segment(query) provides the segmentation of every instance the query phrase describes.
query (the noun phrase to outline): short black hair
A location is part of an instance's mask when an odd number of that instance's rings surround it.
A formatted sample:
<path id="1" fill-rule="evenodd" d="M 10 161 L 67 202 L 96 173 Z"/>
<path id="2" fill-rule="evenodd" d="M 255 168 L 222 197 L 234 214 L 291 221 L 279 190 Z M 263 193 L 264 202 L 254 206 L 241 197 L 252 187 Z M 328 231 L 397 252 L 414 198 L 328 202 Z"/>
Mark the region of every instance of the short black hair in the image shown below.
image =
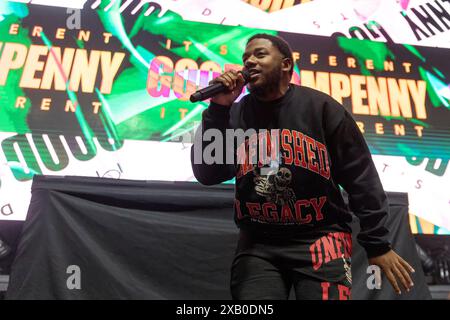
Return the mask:
<path id="1" fill-rule="evenodd" d="M 282 38 L 281 37 L 268 34 L 264 33 L 259 33 L 254 35 L 248 39 L 246 45 L 248 45 L 252 40 L 257 39 L 266 39 L 268 40 L 277 48 L 284 58 L 286 58 L 290 59 L 292 67 L 291 66 L 290 74 L 292 77 L 294 66 L 292 55 L 292 50 L 288 43 Z"/>

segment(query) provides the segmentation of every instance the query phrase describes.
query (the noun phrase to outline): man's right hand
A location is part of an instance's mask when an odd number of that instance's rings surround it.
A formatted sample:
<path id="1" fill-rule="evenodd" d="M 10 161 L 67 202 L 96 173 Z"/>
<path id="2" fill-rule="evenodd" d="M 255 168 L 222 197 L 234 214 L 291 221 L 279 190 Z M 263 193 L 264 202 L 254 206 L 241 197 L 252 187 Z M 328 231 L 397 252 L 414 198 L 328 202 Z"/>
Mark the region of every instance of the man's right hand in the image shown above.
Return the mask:
<path id="1" fill-rule="evenodd" d="M 245 84 L 245 81 L 241 73 L 233 70 L 231 70 L 210 81 L 210 84 L 221 83 L 228 88 L 228 92 L 222 93 L 215 96 L 211 98 L 211 102 L 226 106 L 231 106 L 236 99 L 240 95 Z"/>

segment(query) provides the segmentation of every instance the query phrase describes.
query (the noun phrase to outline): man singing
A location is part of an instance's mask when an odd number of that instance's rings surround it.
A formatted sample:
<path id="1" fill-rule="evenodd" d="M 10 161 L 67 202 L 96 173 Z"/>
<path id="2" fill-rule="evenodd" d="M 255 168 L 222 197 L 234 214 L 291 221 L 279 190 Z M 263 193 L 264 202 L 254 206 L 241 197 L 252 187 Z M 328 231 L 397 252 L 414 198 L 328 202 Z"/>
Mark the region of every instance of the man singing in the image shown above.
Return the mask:
<path id="1" fill-rule="evenodd" d="M 215 96 L 203 114 L 202 125 L 197 133 L 198 138 L 209 129 L 217 129 L 222 132 L 224 142 L 227 129 L 256 132 L 230 151 L 224 146 L 224 152 L 231 152 L 235 160 L 233 164 L 198 161 L 199 155 L 209 145 L 197 138 L 191 150 L 191 161 L 195 176 L 200 183 L 207 185 L 218 184 L 236 177 L 235 198 L 235 221 L 241 232 L 231 271 L 231 294 L 234 299 L 287 299 L 292 286 L 298 299 L 349 299 L 351 286 L 350 260 L 351 256 L 351 209 L 359 218 L 362 229 L 357 239 L 365 249 L 370 263 L 380 266 L 397 293 L 401 293 L 400 284 L 408 292 L 413 284 L 410 274 L 414 269 L 391 249 L 385 224 L 388 213 L 388 202 L 368 148 L 358 127 L 350 114 L 336 101 L 324 93 L 290 83 L 293 71 L 292 51 L 287 43 L 279 37 L 266 34 L 256 34 L 248 40 L 243 57 L 244 68 L 249 72 L 248 87 L 250 93 L 235 103 L 245 84 L 243 74 L 230 70 L 212 81 L 226 86 L 227 92 Z M 340 190 L 340 186 L 349 194 L 349 209 L 345 203 Z M 270 155 L 270 162 L 262 161 L 261 155 Z"/>

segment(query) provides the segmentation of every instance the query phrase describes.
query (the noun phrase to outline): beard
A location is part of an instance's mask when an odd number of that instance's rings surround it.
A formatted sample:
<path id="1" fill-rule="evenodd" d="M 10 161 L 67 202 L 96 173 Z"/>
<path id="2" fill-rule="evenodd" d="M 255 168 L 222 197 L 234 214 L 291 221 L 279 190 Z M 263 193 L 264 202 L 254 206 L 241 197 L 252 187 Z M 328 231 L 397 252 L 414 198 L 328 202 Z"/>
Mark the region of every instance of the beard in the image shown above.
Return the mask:
<path id="1" fill-rule="evenodd" d="M 269 73 L 265 74 L 262 83 L 255 85 L 254 84 L 248 87 L 249 91 L 251 94 L 255 94 L 257 96 L 264 96 L 273 91 L 276 91 L 281 83 L 282 73 L 281 65 L 275 68 Z"/>

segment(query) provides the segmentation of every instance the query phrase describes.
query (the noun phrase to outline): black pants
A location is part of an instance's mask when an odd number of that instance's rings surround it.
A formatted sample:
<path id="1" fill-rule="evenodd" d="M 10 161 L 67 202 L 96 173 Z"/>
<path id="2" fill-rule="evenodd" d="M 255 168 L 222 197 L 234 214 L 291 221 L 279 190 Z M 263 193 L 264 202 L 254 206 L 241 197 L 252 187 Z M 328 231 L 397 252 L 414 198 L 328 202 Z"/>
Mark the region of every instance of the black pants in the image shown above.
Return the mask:
<path id="1" fill-rule="evenodd" d="M 281 241 L 276 239 L 256 237 L 242 231 L 231 270 L 231 290 L 232 298 L 236 300 L 287 300 L 293 287 L 296 299 L 301 300 L 350 300 L 351 290 L 350 254 L 348 242 L 344 251 L 344 241 L 349 238 L 334 236 L 334 233 L 329 233 L 318 238 L 297 240 Z M 326 246 L 321 245 L 324 240 Z M 321 257 L 317 257 L 320 250 Z M 317 263 L 321 259 L 320 265 Z"/>

